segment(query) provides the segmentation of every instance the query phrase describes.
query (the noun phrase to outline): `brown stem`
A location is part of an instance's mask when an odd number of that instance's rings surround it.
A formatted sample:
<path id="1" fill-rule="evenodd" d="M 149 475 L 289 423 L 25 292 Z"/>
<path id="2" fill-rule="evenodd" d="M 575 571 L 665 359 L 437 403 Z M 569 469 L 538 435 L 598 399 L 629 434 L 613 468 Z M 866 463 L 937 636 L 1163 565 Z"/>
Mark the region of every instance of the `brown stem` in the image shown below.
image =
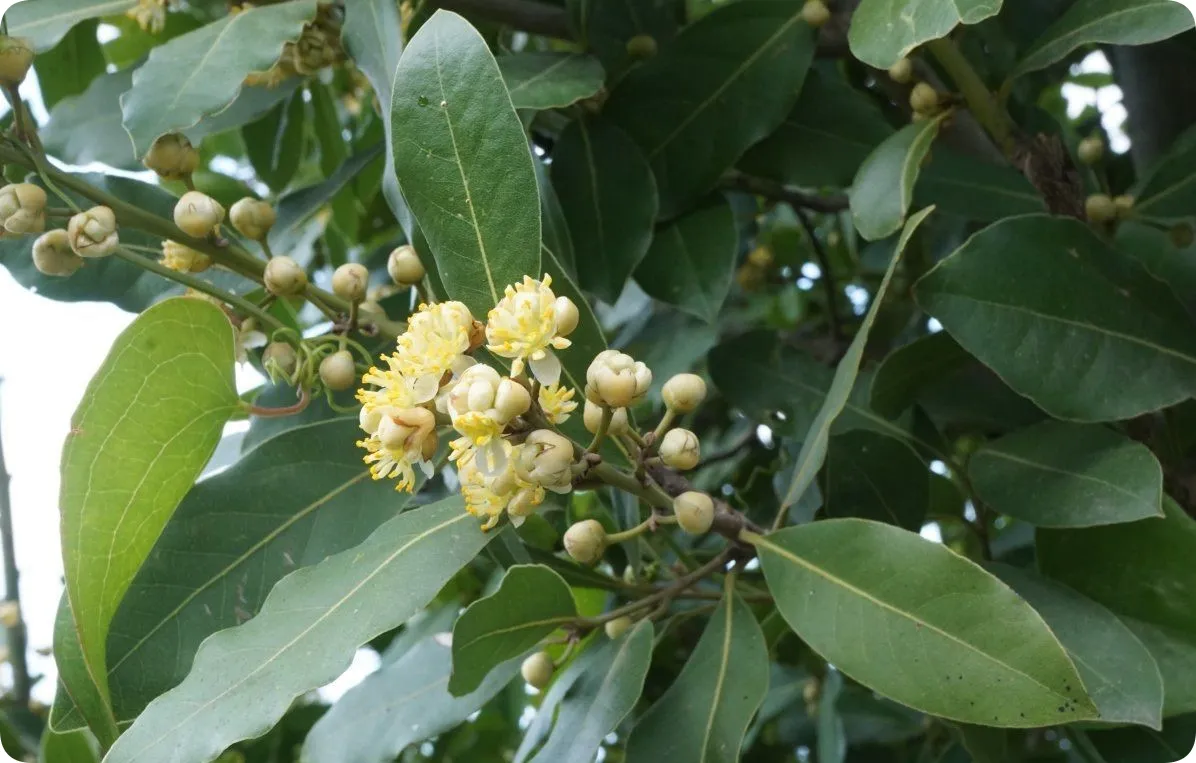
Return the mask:
<path id="1" fill-rule="evenodd" d="M 792 205 L 795 208 L 801 208 L 823 213 L 835 213 L 849 208 L 849 200 L 845 195 L 839 194 L 824 196 L 809 194 L 769 179 L 733 172 L 723 178 L 721 184 L 723 188 L 742 191 Z"/>
<path id="2" fill-rule="evenodd" d="M 22 705 L 29 702 L 32 683 L 27 662 L 27 633 L 20 607 L 19 574 L 15 559 L 15 543 L 12 520 L 9 487 L 10 479 L 5 466 L 2 444 L 0 442 L 0 550 L 4 557 L 5 602 L 16 604 L 18 615 L 16 623 L 6 629 L 9 655 L 13 673 L 13 694 Z"/>
<path id="3" fill-rule="evenodd" d="M 833 272 L 827 252 L 820 241 L 805 209 L 793 204 L 792 208 L 810 241 L 821 271 L 821 282 L 826 295 L 828 320 L 830 325 L 832 337 L 837 347 L 841 344 L 844 336 L 838 308 L 840 290 Z"/>
<path id="4" fill-rule="evenodd" d="M 734 549 L 729 546 L 705 564 L 668 585 L 643 598 L 595 617 L 574 619 L 571 626 L 579 630 L 589 630 L 622 616 L 632 614 L 652 605 L 675 598 L 696 583 L 725 566 Z"/>
<path id="5" fill-rule="evenodd" d="M 243 408 L 249 414 L 263 418 L 275 418 L 288 416 L 300 413 L 307 408 L 311 401 L 310 394 L 306 388 L 301 388 L 299 400 L 296 404 L 290 406 L 278 408 L 270 408 L 260 407 L 253 404 L 244 404 Z"/>

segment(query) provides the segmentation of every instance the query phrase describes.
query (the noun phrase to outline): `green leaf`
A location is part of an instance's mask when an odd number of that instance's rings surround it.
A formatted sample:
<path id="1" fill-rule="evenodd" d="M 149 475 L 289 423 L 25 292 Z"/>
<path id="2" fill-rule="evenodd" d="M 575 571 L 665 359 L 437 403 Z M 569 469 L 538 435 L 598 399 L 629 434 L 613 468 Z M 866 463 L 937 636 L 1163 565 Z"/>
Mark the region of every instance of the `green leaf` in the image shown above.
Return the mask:
<path id="1" fill-rule="evenodd" d="M 287 99 L 273 107 L 265 116 L 254 122 L 243 126 L 241 130 L 245 145 L 247 158 L 254 169 L 257 178 L 276 191 L 284 189 L 294 176 L 299 166 L 298 158 L 303 155 L 305 138 L 306 110 L 302 92 L 296 89 Z"/>
<path id="2" fill-rule="evenodd" d="M 578 31 L 578 37 L 598 56 L 611 78 L 615 79 L 637 61 L 627 52 L 627 42 L 633 37 L 644 35 L 651 36 L 660 46 L 676 36 L 678 21 L 676 4 L 667 0 L 629 3 L 588 0 L 566 0 L 574 28 Z"/>
<path id="3" fill-rule="evenodd" d="M 569 225 L 580 284 L 612 305 L 621 293 L 627 280 L 648 251 L 653 239 L 653 228 L 658 209 L 656 185 L 651 168 L 637 146 L 617 127 L 606 121 L 589 121 L 577 119 L 564 130 L 554 149 L 551 176 L 563 213 Z"/>
<path id="4" fill-rule="evenodd" d="M 1105 606 L 1118 615 L 1151 652 L 1159 666 L 1165 684 L 1164 717 L 1196 710 L 1196 605 L 1186 592 L 1196 588 L 1196 568 L 1190 563 L 1196 552 L 1196 523 L 1170 499 L 1164 499 L 1164 518 L 1145 519 L 1131 524 L 1067 530 L 1039 529 L 1036 534 L 1037 559 L 1042 572 Z"/>
<path id="5" fill-rule="evenodd" d="M 738 231 L 734 213 L 726 198 L 720 195 L 712 202 L 664 225 L 656 231 L 651 247 L 635 273 L 637 282 L 651 296 L 710 323 L 716 322 L 733 280 L 739 247 Z"/>
<path id="6" fill-rule="evenodd" d="M 1161 517 L 1163 478 L 1161 466 L 1147 447 L 1103 426 L 1047 421 L 988 443 L 971 457 L 968 466 L 969 477 L 980 498 L 997 511 L 1041 527 L 1083 527 L 1130 522 L 1150 517 Z"/>
<path id="7" fill-rule="evenodd" d="M 108 15 L 120 14 L 137 4 L 137 0 L 37 0 L 33 2 L 25 1 L 11 6 L 5 15 L 10 36 L 28 38 L 39 53 L 54 47 L 74 26 L 86 20 Z"/>
<path id="8" fill-rule="evenodd" d="M 1189 714 L 1168 719 L 1164 724 L 1161 732 L 1141 727 L 1128 727 L 1104 730 L 1090 730 L 1084 733 L 1104 760 L 1100 763 L 1174 763 L 1185 759 L 1196 741 L 1196 715 Z"/>
<path id="9" fill-rule="evenodd" d="M 280 198 L 277 204 L 277 220 L 269 235 L 271 246 L 281 251 L 286 251 L 285 242 L 298 233 L 300 225 L 333 199 L 349 182 L 380 157 L 384 148 L 382 144 L 377 144 L 350 157 L 326 180 L 290 192 Z"/>
<path id="10" fill-rule="evenodd" d="M 848 38 L 852 54 L 863 62 L 880 69 L 888 68 L 926 42 L 945 37 L 959 24 L 975 24 L 999 13 L 1003 0 L 862 0 L 852 17 Z"/>
<path id="11" fill-rule="evenodd" d="M 543 162 L 538 161 L 534 162 L 541 204 L 542 251 L 546 251 L 556 258 L 571 276 L 575 279 L 576 269 L 576 256 L 568 224 L 555 189 L 552 184 L 548 169 Z"/>
<path id="12" fill-rule="evenodd" d="M 1191 10 L 1174 0 L 1078 0 L 1036 40 L 1010 75 L 1011 78 L 1047 67 L 1061 60 L 1080 47 L 1093 44 L 1142 45 L 1158 42 L 1193 28 L 1193 16 Z"/>
<path id="13" fill-rule="evenodd" d="M 734 763 L 739 760 L 740 747 L 750 721 L 767 693 L 769 673 L 768 649 L 756 618 L 749 607 L 733 593 L 725 595 L 675 681 L 641 718 L 627 740 L 626 763 L 659 763 L 663 761 L 705 761 L 709 763 Z"/>
<path id="14" fill-rule="evenodd" d="M 829 439 L 824 494 L 824 513 L 829 517 L 860 517 L 888 523 L 916 532 L 920 529 L 929 504 L 930 472 L 915 451 L 903 440 L 867 431 L 853 431 Z"/>
<path id="15" fill-rule="evenodd" d="M 64 733 L 85 728 L 90 725 L 94 729 L 103 729 L 112 721 L 108 701 L 93 682 L 77 636 L 77 630 L 66 591 L 61 596 L 55 619 L 53 638 L 53 656 L 58 675 L 55 697 L 48 724 L 52 730 Z"/>
<path id="16" fill-rule="evenodd" d="M 1077 668 L 1089 695 L 1098 709 L 1100 721 L 1112 723 L 1134 723 L 1160 730 L 1163 699 L 1163 680 L 1157 665 L 1146 648 L 1114 614 L 1095 602 L 1064 586 L 1025 570 L 998 564 L 989 564 L 987 568 L 1018 593 L 1042 616 L 1068 652 Z"/>
<path id="17" fill-rule="evenodd" d="M 880 144 L 866 159 L 856 175 L 849 193 L 853 222 L 864 238 L 870 240 L 886 238 L 901 228 L 912 204 L 914 187 L 924 159 L 937 135 L 944 116 L 908 125 Z"/>
<path id="18" fill-rule="evenodd" d="M 1187 220 L 1192 216 L 1192 206 L 1196 201 L 1196 130 L 1189 130 L 1174 142 L 1169 149 L 1144 176 L 1134 188 L 1135 202 L 1134 215 L 1142 220 L 1169 223 Z"/>
<path id="19" fill-rule="evenodd" d="M 616 640 L 599 637 L 556 678 L 542 702 L 538 713 L 515 756 L 515 763 L 559 763 L 563 761 L 589 761 L 596 755 L 603 741 L 633 709 L 642 692 L 651 657 L 653 642 L 653 626 L 650 620 L 641 620 L 630 632 Z M 529 757 L 548 723 L 552 725 L 551 733 L 534 757 Z"/>
<path id="20" fill-rule="evenodd" d="M 1008 385 L 1057 418 L 1090 422 L 1124 419 L 1171 405 L 1196 393 L 1196 339 L 1184 309 L 1165 285 L 1151 277 L 1139 262 L 1116 251 L 1081 221 L 1037 215 L 1003 220 L 981 231 L 921 279 L 915 287 L 917 300 L 967 350 L 999 375 Z M 1071 297 L 1058 299 L 1061 288 Z"/>
<path id="21" fill-rule="evenodd" d="M 543 254 L 543 269 L 552 279 L 552 289 L 556 295 L 569 297 L 578 307 L 580 315 L 578 327 L 568 336 L 573 345 L 559 354 L 562 364 L 562 384 L 566 384 L 576 390 L 575 400 L 583 407 L 583 401 L 586 373 L 589 365 L 598 353 L 608 348 L 607 342 L 598 319 L 585 296 L 551 251 L 545 250 Z M 576 418 L 580 423 L 580 406 Z M 575 422 L 571 420 L 565 426 L 572 426 Z"/>
<path id="22" fill-rule="evenodd" d="M 1000 165 L 940 146 L 935 149 L 928 164 L 921 172 L 914 190 L 914 202 L 918 205 L 935 205 L 943 213 L 957 215 L 969 220 L 996 221 L 1006 217 L 1045 212 L 1043 197 L 1020 172 L 1007 165 Z"/>
<path id="23" fill-rule="evenodd" d="M 39 133 L 45 149 L 51 155 L 77 165 L 100 162 L 119 169 L 141 169 L 123 126 L 119 105 L 119 97 L 131 87 L 132 70 L 124 70 L 96 77 L 82 94 L 64 98 L 49 111 L 49 120 Z"/>
<path id="24" fill-rule="evenodd" d="M 155 700 L 110 750 L 105 763 L 126 763 L 174 758 L 202 763 L 213 760 L 232 743 L 260 735 L 280 719 L 295 698 L 334 679 L 347 667 L 356 648 L 386 631 L 395 628 L 424 607 L 447 582 L 491 540 L 455 498 L 402 514 L 379 527 L 364 543 L 290 575 L 273 588 L 257 616 L 244 625 L 214 633 L 199 648 L 191 672 L 183 683 Z"/>
<path id="25" fill-rule="evenodd" d="M 684 29 L 681 34 L 654 57 L 630 71 L 613 92 L 603 112 L 623 128 L 640 147 L 654 170 L 660 194 L 661 217 L 673 217 L 710 190 L 749 147 L 768 136 L 781 124 L 794 105 L 814 53 L 814 34 L 801 19 L 802 3 L 795 0 L 744 0 L 721 6 Z"/>
<path id="26" fill-rule="evenodd" d="M 233 332 L 224 313 L 206 301 L 174 298 L 147 310 L 119 336 L 87 390 L 71 421 L 72 432 L 63 450 L 60 500 L 66 585 L 88 674 L 104 699 L 108 701 L 106 646 L 111 622 L 121 601 L 164 526 L 214 450 L 225 423 L 239 404 L 233 377 Z M 97 729 L 97 734 L 107 734 L 113 729 Z"/>
<path id="27" fill-rule="evenodd" d="M 820 686 L 820 695 L 818 699 L 817 726 L 817 747 L 819 763 L 844 763 L 847 751 L 847 741 L 843 718 L 839 714 L 836 706 L 843 689 L 842 673 L 832 667 L 828 667 L 826 675 Z"/>
<path id="28" fill-rule="evenodd" d="M 601 63 L 593 57 L 575 53 L 526 52 L 498 57 L 497 61 L 515 109 L 537 109 L 564 108 L 580 100 L 594 96 L 601 90 L 605 76 Z"/>
<path id="29" fill-rule="evenodd" d="M 42 736 L 38 759 L 39 763 L 99 763 L 100 757 L 95 740 L 85 731 L 66 732 L 61 734 L 48 730 Z"/>
<path id="30" fill-rule="evenodd" d="M 815 69 L 810 72 L 797 103 L 775 132 L 751 148 L 738 163 L 738 167 L 747 173 L 802 187 L 848 187 L 860 166 L 876 147 L 894 132 L 873 100 L 846 83 L 841 77 Z"/>
<path id="31" fill-rule="evenodd" d="M 96 35 L 98 23 L 94 21 L 88 21 L 75 27 L 51 50 L 44 53 L 36 58 L 34 64 L 44 104 L 47 109 L 52 109 L 63 98 L 83 93 L 95 77 L 105 72 L 106 62 Z"/>
<path id="32" fill-rule="evenodd" d="M 382 178 L 382 190 L 389 206 L 409 240 L 413 240 L 414 222 L 411 211 L 403 197 L 394 168 L 394 143 L 391 108 L 393 77 L 401 56 L 404 39 L 398 7 L 392 0 L 357 0 L 346 5 L 342 35 L 345 46 L 359 68 L 369 81 L 377 98 L 385 130 L 386 166 Z"/>
<path id="33" fill-rule="evenodd" d="M 928 208 L 913 215 L 905 226 L 883 279 L 873 295 L 872 303 L 847 351 L 839 363 L 824 400 L 803 442 L 795 463 L 792 480 L 783 495 L 781 503 L 782 512 L 777 519 L 784 519 L 784 510 L 798 502 L 812 483 L 825 458 L 832 425 L 845 408 L 858 374 L 868 335 L 905 247 L 921 223 L 933 212 L 933 208 Z"/>
<path id="34" fill-rule="evenodd" d="M 802 640 L 845 674 L 882 695 L 919 710 L 951 720 L 1000 727 L 1031 727 L 1095 718 L 1097 714 L 1070 659 L 1042 619 L 1010 589 L 987 572 L 943 546 L 891 526 L 856 518 L 815 522 L 752 539 L 760 555 L 766 580 L 782 615 Z"/>
<path id="35" fill-rule="evenodd" d="M 434 634 L 420 640 L 348 692 L 313 726 L 305 741 L 301 760 L 313 763 L 356 763 L 392 761 L 408 746 L 445 733 L 464 721 L 493 697 L 519 673 L 520 660 L 510 660 L 495 668 L 475 691 L 463 697 L 453 696 L 447 688 L 451 666 L 450 649 L 439 640 L 443 634 Z"/>
<path id="36" fill-rule="evenodd" d="M 404 195 L 427 238 L 449 297 L 464 302 L 476 316 L 484 316 L 501 298 L 504 286 L 541 273 L 541 239 L 539 197 L 530 149 L 496 63 L 482 37 L 458 14 L 438 10 L 408 44 L 397 70 L 391 120 L 403 127 L 392 136 L 397 176 Z"/>
<path id="37" fill-rule="evenodd" d="M 971 362 L 971 358 L 947 332 L 940 331 L 920 338 L 889 353 L 877 368 L 871 389 L 870 403 L 872 408 L 882 415 L 892 418 L 897 416 L 914 404 L 920 394 L 924 389 Z"/>
<path id="38" fill-rule="evenodd" d="M 285 42 L 298 38 L 304 25 L 315 16 L 316 0 L 290 0 L 274 5 L 247 8 L 155 47 L 144 64 L 134 72 L 132 88 L 120 98 L 124 125 L 132 140 L 135 154 L 142 158 L 156 138 L 165 133 L 185 130 L 234 102 L 248 73 L 269 69 L 281 52 Z"/>
<path id="39" fill-rule="evenodd" d="M 476 690 L 491 671 L 499 665 L 526 652 L 559 627 L 578 615 L 569 585 L 556 573 L 545 566 L 526 564 L 509 567 L 495 593 L 473 603 L 463 612 L 453 628 L 452 651 L 452 675 L 447 687 L 453 696 L 463 696 Z"/>

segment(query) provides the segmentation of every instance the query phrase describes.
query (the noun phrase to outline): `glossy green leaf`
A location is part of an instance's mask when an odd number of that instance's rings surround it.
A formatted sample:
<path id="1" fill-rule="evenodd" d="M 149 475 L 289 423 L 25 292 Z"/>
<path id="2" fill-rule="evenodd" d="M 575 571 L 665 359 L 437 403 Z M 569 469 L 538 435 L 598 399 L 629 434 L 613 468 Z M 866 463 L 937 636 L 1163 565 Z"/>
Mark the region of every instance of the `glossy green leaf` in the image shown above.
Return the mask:
<path id="1" fill-rule="evenodd" d="M 1035 215 L 1001 221 L 978 233 L 916 284 L 917 301 L 967 350 L 999 375 L 1008 385 L 1057 418 L 1091 422 L 1129 418 L 1176 403 L 1196 393 L 1196 339 L 1184 309 L 1165 285 L 1151 277 L 1139 262 L 1114 250 L 1093 231 L 1078 220 Z M 1072 297 L 1059 300 L 1059 288 Z"/>
<path id="2" fill-rule="evenodd" d="M 562 108 L 595 95 L 601 90 L 605 76 L 601 63 L 591 56 L 575 53 L 523 52 L 498 57 L 497 61 L 515 109 L 539 109 Z"/>
<path id="3" fill-rule="evenodd" d="M 155 47 L 144 64 L 135 71 L 131 89 L 120 98 L 124 126 L 130 135 L 136 156 L 143 156 L 156 138 L 165 133 L 184 130 L 196 124 L 204 117 L 219 112 L 236 98 L 248 73 L 268 70 L 281 53 L 285 42 L 297 39 L 304 25 L 315 16 L 316 0 L 290 0 L 279 4 L 247 8 Z"/>
<path id="4" fill-rule="evenodd" d="M 64 98 L 82 94 L 94 79 L 105 72 L 106 62 L 96 35 L 97 22 L 89 20 L 74 27 L 54 48 L 35 58 L 34 66 L 45 107 L 51 109 Z"/>
<path id="5" fill-rule="evenodd" d="M 1045 68 L 1061 60 L 1078 48 L 1091 44 L 1142 45 L 1158 42 L 1193 28 L 1193 12 L 1174 0 L 1078 0 L 1039 37 L 1022 57 L 1011 77 Z"/>
<path id="6" fill-rule="evenodd" d="M 1175 763 L 1186 759 L 1196 743 L 1196 715 L 1189 714 L 1170 718 L 1165 722 L 1161 731 L 1135 726 L 1103 730 L 1090 730 L 1083 733 L 1102 758 L 1101 763 Z"/>
<path id="7" fill-rule="evenodd" d="M 857 377 L 869 333 L 905 247 L 921 223 L 933 212 L 933 208 L 928 208 L 913 215 L 906 224 L 883 279 L 873 295 L 872 304 L 864 318 L 851 344 L 840 361 L 822 404 L 803 441 L 801 449 L 796 459 L 791 482 L 783 494 L 781 504 L 784 509 L 798 502 L 812 484 L 825 458 L 832 425 L 844 410 Z"/>
<path id="8" fill-rule="evenodd" d="M 245 624 L 213 634 L 201 645 L 186 681 L 152 702 L 109 753 L 106 763 L 125 763 L 176 758 L 203 763 L 215 759 L 230 743 L 264 734 L 285 712 L 295 698 L 336 678 L 348 665 L 357 646 L 402 623 L 419 610 L 494 537 L 481 532 L 476 520 L 464 511 L 460 499 L 455 498 L 400 515 L 378 528 L 364 543 L 290 575 L 273 588 L 257 616 Z"/>
<path id="9" fill-rule="evenodd" d="M 553 256 L 572 278 L 576 279 L 576 257 L 571 235 L 559 198 L 550 178 L 548 169 L 543 162 L 535 161 L 535 167 L 541 205 L 542 249 Z"/>
<path id="10" fill-rule="evenodd" d="M 555 630 L 578 615 L 569 585 L 556 573 L 544 566 L 528 564 L 510 566 L 495 593 L 473 603 L 462 613 L 453 629 L 452 648 L 452 675 L 447 688 L 454 697 L 473 693 L 497 666 L 526 652 Z"/>
<path id="11" fill-rule="evenodd" d="M 816 522 L 752 540 L 760 554 L 765 576 L 782 615 L 803 641 L 847 675 L 876 692 L 915 709 L 952 720 L 998 727 L 1031 727 L 1095 718 L 1097 713 L 1070 659 L 1040 616 L 1012 590 L 973 563 L 946 548 L 907 531 L 866 520 L 844 519 Z"/>
<path id="12" fill-rule="evenodd" d="M 122 13 L 137 4 L 137 0 L 32 0 L 26 0 L 12 5 L 5 15 L 9 36 L 29 38 L 37 52 L 43 52 L 53 47 L 77 24 L 89 19 Z"/>
<path id="13" fill-rule="evenodd" d="M 110 703 L 91 679 L 88 666 L 78 639 L 77 629 L 70 607 L 68 596 L 65 591 L 60 599 L 55 619 L 53 638 L 53 655 L 58 677 L 54 700 L 47 726 L 54 731 L 65 733 L 90 727 L 99 730 L 98 734 L 110 733 L 111 716 Z"/>
<path id="14" fill-rule="evenodd" d="M 1167 284 L 1184 306 L 1189 314 L 1196 317 L 1196 247 L 1177 247 L 1171 237 L 1169 231 L 1138 220 L 1127 220 L 1116 227 L 1115 244 L 1118 250 L 1139 260 L 1153 276 Z"/>
<path id="15" fill-rule="evenodd" d="M 860 517 L 888 523 L 917 532 L 921 526 L 929 506 L 930 472 L 915 451 L 902 440 L 868 431 L 861 430 L 830 437 L 825 471 L 824 512 L 828 517 Z"/>
<path id="16" fill-rule="evenodd" d="M 604 110 L 638 144 L 654 170 L 661 199 L 661 216 L 673 217 L 712 188 L 749 147 L 771 134 L 783 121 L 795 103 L 814 53 L 813 33 L 801 19 L 802 3 L 795 0 L 745 0 L 721 6 L 684 29 L 674 42 L 662 48 L 656 56 L 630 71 L 615 89 Z"/>
<path id="17" fill-rule="evenodd" d="M 889 353 L 877 368 L 871 389 L 870 402 L 873 409 L 885 416 L 895 417 L 914 404 L 922 390 L 938 381 L 943 377 L 967 365 L 972 359 L 947 332 L 936 332 L 922 337 Z"/>
<path id="18" fill-rule="evenodd" d="M 598 319 L 585 296 L 552 252 L 545 250 L 543 254 L 543 270 L 552 277 L 552 290 L 559 296 L 567 296 L 578 306 L 580 317 L 578 327 L 568 336 L 573 345 L 559 353 L 562 364 L 562 383 L 574 388 L 576 392 L 575 400 L 583 405 L 586 369 L 598 353 L 608 348 L 607 342 Z M 576 423 L 571 420 L 565 426 Z M 580 421 L 580 407 L 577 416 Z"/>
<path id="19" fill-rule="evenodd" d="M 477 689 L 463 697 L 452 696 L 447 688 L 451 666 L 450 650 L 439 633 L 424 637 L 341 697 L 313 727 L 304 744 L 301 760 L 310 763 L 387 763 L 395 759 L 406 747 L 443 734 L 464 721 L 492 698 L 518 674 L 520 661 L 515 658 L 495 667 Z"/>
<path id="20" fill-rule="evenodd" d="M 377 144 L 350 157 L 327 179 L 309 186 L 291 191 L 279 199 L 277 206 L 277 220 L 270 233 L 270 244 L 281 251 L 286 251 L 283 245 L 288 238 L 296 234 L 302 223 L 327 204 L 354 178 L 380 157 L 384 149 L 383 144 Z"/>
<path id="21" fill-rule="evenodd" d="M 995 510 L 1040 527 L 1083 527 L 1129 522 L 1161 515 L 1163 476 L 1159 463 L 1147 447 L 1103 426 L 1047 421 L 988 443 L 971 456 L 968 465 L 969 477 L 980 498 Z"/>
<path id="22" fill-rule="evenodd" d="M 285 188 L 298 170 L 299 164 L 298 157 L 302 156 L 305 141 L 306 109 L 302 93 L 297 88 L 286 100 L 276 105 L 262 118 L 242 128 L 247 157 L 258 179 L 267 184 L 271 189 L 278 190 Z"/>
<path id="23" fill-rule="evenodd" d="M 668 689 L 639 720 L 627 741 L 626 763 L 659 763 L 663 761 L 705 761 L 709 763 L 734 763 L 740 759 L 740 747 L 750 720 L 760 706 L 768 689 L 769 666 L 767 646 L 756 617 L 743 601 L 733 594 L 723 598 L 678 676 Z"/>
<path id="24" fill-rule="evenodd" d="M 71 421 L 72 431 L 63 450 L 60 500 L 66 585 L 87 670 L 103 699 L 108 699 L 106 646 L 111 622 L 121 601 L 162 530 L 216 446 L 223 426 L 239 404 L 233 378 L 233 331 L 223 311 L 201 300 L 173 299 L 149 309 L 118 337 L 106 360 L 93 379 Z"/>
<path id="25" fill-rule="evenodd" d="M 1179 137 L 1149 171 L 1143 174 L 1133 190 L 1136 201 L 1134 207 L 1135 216 L 1143 220 L 1167 223 L 1190 219 L 1192 215 L 1192 206 L 1196 201 L 1196 131 L 1189 130 Z"/>
<path id="26" fill-rule="evenodd" d="M 738 230 L 733 210 L 725 198 L 720 195 L 716 200 L 656 229 L 651 248 L 635 272 L 637 282 L 651 296 L 710 323 L 715 322 L 731 287 L 739 248 Z"/>
<path id="27" fill-rule="evenodd" d="M 938 133 L 943 117 L 938 117 L 906 126 L 879 145 L 862 164 L 853 182 L 849 195 L 853 222 L 864 238 L 870 240 L 886 238 L 901 228 L 912 204 L 914 188 L 924 159 Z"/>
<path id="28" fill-rule="evenodd" d="M 1002 0 L 862 0 L 852 17 L 848 38 L 852 54 L 863 62 L 880 69 L 886 69 L 924 43 L 947 36 L 959 24 L 975 24 L 997 14 L 1002 6 Z"/>
<path id="29" fill-rule="evenodd" d="M 588 0 L 566 0 L 572 23 L 580 38 L 601 61 L 613 80 L 636 61 L 627 50 L 627 42 L 633 37 L 644 35 L 652 37 L 659 46 L 671 40 L 676 34 L 679 23 L 676 4 L 668 0 L 653 0 L 631 3 Z"/>
<path id="30" fill-rule="evenodd" d="M 1164 717 L 1196 710 L 1196 604 L 1188 592 L 1196 587 L 1196 568 L 1190 563 L 1196 551 L 1196 520 L 1189 518 L 1171 499 L 1164 499 L 1164 518 L 1145 519 L 1131 524 L 1067 530 L 1040 529 L 1036 535 L 1037 558 L 1042 572 L 1101 604 L 1118 615 L 1151 652 L 1159 666 L 1165 684 Z"/>
<path id="31" fill-rule="evenodd" d="M 42 736 L 38 759 L 38 763 L 99 763 L 100 759 L 99 751 L 95 742 L 88 732 L 82 731 L 69 732 L 61 734 L 48 730 Z"/>
<path id="32" fill-rule="evenodd" d="M 829 666 L 827 672 L 820 684 L 816 721 L 817 727 L 817 750 L 819 763 L 843 763 L 846 757 L 847 749 L 846 733 L 842 716 L 838 713 L 837 702 L 842 692 L 844 683 L 841 672 Z"/>
<path id="33" fill-rule="evenodd" d="M 49 120 L 39 133 L 46 151 L 51 155 L 77 165 L 99 162 L 121 169 L 141 169 L 122 123 L 122 116 L 119 109 L 119 97 L 131 87 L 132 70 L 125 70 L 96 77 L 82 94 L 65 98 L 49 111 Z"/>
<path id="34" fill-rule="evenodd" d="M 538 191 L 529 146 L 495 61 L 482 37 L 460 15 L 440 10 L 416 33 L 399 61 L 391 119 L 403 128 L 392 136 L 396 168 L 400 186 L 427 239 L 449 297 L 463 302 L 477 315 L 485 315 L 501 298 L 504 286 L 541 273 L 541 235 Z"/>
<path id="35" fill-rule="evenodd" d="M 580 120 L 571 123 L 562 134 L 554 149 L 551 176 L 562 210 L 569 225 L 580 285 L 612 305 L 623 289 L 627 280 L 648 251 L 653 239 L 653 228 L 658 209 L 657 191 L 651 168 L 636 145 L 617 127 L 608 122 Z"/>
<path id="36" fill-rule="evenodd" d="M 940 146 L 935 148 L 926 166 L 922 169 L 914 189 L 914 203 L 919 206 L 933 204 L 943 213 L 957 215 L 969 220 L 993 221 L 1012 216 L 1046 212 L 1042 196 L 1019 171 L 1010 166 L 997 164 Z"/>
<path id="37" fill-rule="evenodd" d="M 1029 571 L 993 563 L 987 568 L 1013 589 L 1040 614 L 1071 656 L 1089 695 L 1098 709 L 1100 720 L 1105 722 L 1141 724 L 1156 729 L 1160 729 L 1163 700 L 1163 680 L 1157 665 L 1146 648 L 1116 616 L 1104 607 L 1066 587 Z"/>
<path id="38" fill-rule="evenodd" d="M 653 626 L 649 620 L 641 620 L 630 632 L 616 640 L 599 637 L 556 678 L 541 703 L 540 709 L 515 757 L 515 763 L 558 763 L 562 761 L 587 761 L 593 758 L 605 739 L 633 709 L 642 692 L 651 658 L 653 643 Z M 531 756 L 535 746 L 549 724 L 552 729 L 542 747 Z"/>
<path id="39" fill-rule="evenodd" d="M 873 100 L 838 77 L 816 69 L 811 71 L 803 86 L 799 100 L 778 128 L 768 137 L 750 148 L 737 165 L 747 173 L 802 187 L 848 187 L 861 165 L 874 149 L 894 132 Z"/>

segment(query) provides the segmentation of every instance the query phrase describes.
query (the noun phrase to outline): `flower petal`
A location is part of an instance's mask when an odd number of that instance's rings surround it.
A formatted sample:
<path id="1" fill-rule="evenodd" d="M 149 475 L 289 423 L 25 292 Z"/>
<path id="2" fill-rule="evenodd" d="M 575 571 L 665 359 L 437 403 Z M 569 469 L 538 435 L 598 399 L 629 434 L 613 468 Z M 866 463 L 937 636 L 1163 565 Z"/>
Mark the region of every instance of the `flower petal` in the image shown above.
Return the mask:
<path id="1" fill-rule="evenodd" d="M 546 352 L 544 357 L 540 359 L 531 361 L 529 365 L 533 375 L 542 385 L 549 386 L 556 385 L 559 381 L 562 367 L 560 361 L 554 353 Z"/>

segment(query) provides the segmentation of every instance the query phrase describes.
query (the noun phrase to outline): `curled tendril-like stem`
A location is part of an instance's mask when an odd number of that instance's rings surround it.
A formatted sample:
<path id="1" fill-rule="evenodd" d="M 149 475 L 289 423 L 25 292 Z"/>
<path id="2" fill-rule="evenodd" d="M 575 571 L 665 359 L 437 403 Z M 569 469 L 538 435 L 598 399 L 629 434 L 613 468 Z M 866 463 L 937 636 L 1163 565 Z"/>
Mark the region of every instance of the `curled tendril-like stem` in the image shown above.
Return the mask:
<path id="1" fill-rule="evenodd" d="M 247 403 L 242 406 L 248 414 L 264 418 L 275 418 L 295 415 L 305 410 L 311 402 L 311 396 L 306 388 L 301 387 L 299 391 L 299 399 L 294 405 L 277 408 L 267 408 Z"/>

